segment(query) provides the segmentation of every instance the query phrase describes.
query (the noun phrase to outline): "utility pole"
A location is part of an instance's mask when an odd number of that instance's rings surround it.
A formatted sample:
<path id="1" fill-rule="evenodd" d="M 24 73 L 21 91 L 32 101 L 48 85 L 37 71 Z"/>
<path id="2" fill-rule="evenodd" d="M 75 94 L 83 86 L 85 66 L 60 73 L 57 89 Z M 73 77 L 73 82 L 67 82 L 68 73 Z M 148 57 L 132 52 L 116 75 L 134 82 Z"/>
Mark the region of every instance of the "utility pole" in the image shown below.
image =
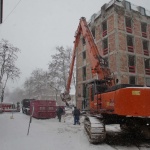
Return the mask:
<path id="1" fill-rule="evenodd" d="M 3 20 L 3 0 L 0 0 L 0 24 L 2 24 Z"/>

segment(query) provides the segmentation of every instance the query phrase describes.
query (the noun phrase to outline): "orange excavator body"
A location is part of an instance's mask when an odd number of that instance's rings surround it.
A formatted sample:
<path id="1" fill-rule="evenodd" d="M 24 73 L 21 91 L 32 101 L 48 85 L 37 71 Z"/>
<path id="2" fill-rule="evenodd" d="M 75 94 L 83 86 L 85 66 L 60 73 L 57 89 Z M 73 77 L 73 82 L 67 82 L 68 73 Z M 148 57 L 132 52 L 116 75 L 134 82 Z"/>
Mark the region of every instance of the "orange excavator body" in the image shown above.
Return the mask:
<path id="1" fill-rule="evenodd" d="M 101 94 L 95 95 L 93 101 L 91 98 L 90 101 L 90 107 L 92 113 L 92 111 L 96 111 L 96 113 L 109 114 L 113 114 L 122 116 L 133 117 L 150 117 L 150 94 L 150 88 L 146 87 L 124 87 L 126 88 L 121 88 L 114 91 L 109 91 Z"/>

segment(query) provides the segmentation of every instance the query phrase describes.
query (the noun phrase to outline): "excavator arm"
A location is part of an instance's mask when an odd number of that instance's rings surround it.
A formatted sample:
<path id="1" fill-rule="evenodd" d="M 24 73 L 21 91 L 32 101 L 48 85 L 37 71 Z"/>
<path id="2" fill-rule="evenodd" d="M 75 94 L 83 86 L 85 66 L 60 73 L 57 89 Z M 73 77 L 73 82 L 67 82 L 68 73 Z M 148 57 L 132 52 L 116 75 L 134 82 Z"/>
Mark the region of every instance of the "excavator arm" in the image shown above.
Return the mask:
<path id="1" fill-rule="evenodd" d="M 110 77 L 110 71 L 106 66 L 106 61 L 100 55 L 97 47 L 94 41 L 93 35 L 92 34 L 89 28 L 85 18 L 83 17 L 81 17 L 75 37 L 73 52 L 72 59 L 70 67 L 69 78 L 68 76 L 67 84 L 65 92 L 61 94 L 61 97 L 62 101 L 66 102 L 72 99 L 70 97 L 69 95 L 71 82 L 74 65 L 75 60 L 76 52 L 77 47 L 80 40 L 80 36 L 82 35 L 86 42 L 86 46 L 87 50 L 91 65 L 91 69 L 93 76 L 100 80 L 104 80 L 108 81 L 108 83 L 112 86 L 113 83 L 111 78 Z"/>

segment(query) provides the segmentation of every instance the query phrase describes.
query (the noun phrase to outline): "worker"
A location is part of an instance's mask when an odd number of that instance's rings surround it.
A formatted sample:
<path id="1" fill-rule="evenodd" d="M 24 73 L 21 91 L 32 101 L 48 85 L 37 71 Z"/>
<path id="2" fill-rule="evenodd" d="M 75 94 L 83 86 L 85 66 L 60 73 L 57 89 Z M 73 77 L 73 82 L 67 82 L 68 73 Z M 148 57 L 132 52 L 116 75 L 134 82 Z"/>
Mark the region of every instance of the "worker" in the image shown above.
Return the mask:
<path id="1" fill-rule="evenodd" d="M 74 125 L 79 124 L 80 125 L 79 119 L 80 115 L 80 110 L 76 108 L 78 107 L 74 107 L 73 115 L 74 117 Z"/>
<path id="2" fill-rule="evenodd" d="M 60 123 L 61 121 L 61 117 L 64 111 L 63 110 L 60 106 L 59 106 L 57 110 L 57 115 L 58 117 Z"/>

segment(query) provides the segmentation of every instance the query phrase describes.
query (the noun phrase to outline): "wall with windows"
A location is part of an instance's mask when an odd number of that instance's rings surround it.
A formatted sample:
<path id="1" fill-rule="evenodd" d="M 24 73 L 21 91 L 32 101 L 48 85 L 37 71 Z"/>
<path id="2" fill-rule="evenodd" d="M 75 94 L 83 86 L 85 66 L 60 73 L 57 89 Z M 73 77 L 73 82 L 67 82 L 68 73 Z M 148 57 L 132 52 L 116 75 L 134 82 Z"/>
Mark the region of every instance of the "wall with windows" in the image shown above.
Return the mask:
<path id="1" fill-rule="evenodd" d="M 92 34 L 100 55 L 107 60 L 108 66 L 114 74 L 119 81 L 119 83 L 126 84 L 136 84 L 150 86 L 150 19 L 146 15 L 146 10 L 141 7 L 136 7 L 136 10 L 132 10 L 133 8 L 131 3 L 124 0 L 121 2 L 114 1 L 114 5 L 106 4 L 101 8 L 101 13 L 92 15 L 89 25 Z M 91 79 L 92 79 L 91 67 L 86 48 L 86 43 L 83 37 L 81 36 L 77 51 L 77 88 L 76 92 L 77 94 L 76 98 L 78 102 L 79 101 L 78 105 L 81 109 L 85 104 L 85 83 Z"/>

